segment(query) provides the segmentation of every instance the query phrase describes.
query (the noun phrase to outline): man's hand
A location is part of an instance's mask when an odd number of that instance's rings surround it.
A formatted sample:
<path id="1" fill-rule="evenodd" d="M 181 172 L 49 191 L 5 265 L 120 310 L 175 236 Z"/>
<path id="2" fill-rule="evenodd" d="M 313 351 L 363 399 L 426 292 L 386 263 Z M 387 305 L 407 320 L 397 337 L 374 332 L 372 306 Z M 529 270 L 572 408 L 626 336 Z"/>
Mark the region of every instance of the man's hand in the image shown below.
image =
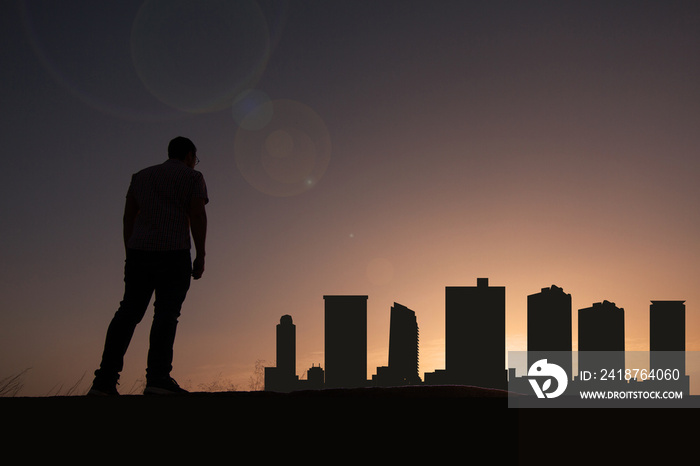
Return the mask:
<path id="1" fill-rule="evenodd" d="M 204 271 L 204 266 L 205 262 L 204 257 L 200 256 L 197 256 L 193 262 L 193 265 L 192 276 L 195 280 L 200 279 Z"/>

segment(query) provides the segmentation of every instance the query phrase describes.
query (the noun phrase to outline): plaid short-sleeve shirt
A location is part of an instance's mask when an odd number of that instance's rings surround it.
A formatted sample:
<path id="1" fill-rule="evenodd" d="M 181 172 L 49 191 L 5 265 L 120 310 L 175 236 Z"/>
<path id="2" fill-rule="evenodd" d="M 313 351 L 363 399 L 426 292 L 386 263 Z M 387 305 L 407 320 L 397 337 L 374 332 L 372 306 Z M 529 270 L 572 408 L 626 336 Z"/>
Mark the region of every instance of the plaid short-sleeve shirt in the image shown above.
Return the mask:
<path id="1" fill-rule="evenodd" d="M 133 232 L 126 246 L 131 249 L 156 251 L 187 250 L 191 248 L 188 209 L 193 198 L 203 198 L 206 204 L 208 200 L 207 188 L 202 174 L 176 159 L 168 159 L 164 163 L 146 168 L 133 175 L 127 194 L 135 199 L 139 209 L 135 222 Z"/>

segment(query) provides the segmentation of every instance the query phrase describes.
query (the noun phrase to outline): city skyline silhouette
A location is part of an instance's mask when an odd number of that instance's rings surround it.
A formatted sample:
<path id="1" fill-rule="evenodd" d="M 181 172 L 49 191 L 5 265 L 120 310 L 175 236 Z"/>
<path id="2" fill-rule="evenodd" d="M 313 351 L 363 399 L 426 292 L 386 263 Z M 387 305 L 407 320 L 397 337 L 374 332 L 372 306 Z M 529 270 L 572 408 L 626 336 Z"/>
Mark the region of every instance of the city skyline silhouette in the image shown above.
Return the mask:
<path id="1" fill-rule="evenodd" d="M 502 390 L 527 388 L 506 363 L 505 322 L 505 286 L 490 286 L 488 278 L 477 278 L 476 286 L 445 286 L 445 360 L 449 361 L 445 369 L 426 373 L 423 381 L 418 374 L 419 350 L 418 325 L 415 311 L 395 302 L 390 310 L 389 361 L 387 366 L 379 366 L 370 379 L 366 375 L 367 295 L 324 296 L 325 339 L 327 352 L 325 365 L 331 367 L 331 382 L 327 383 L 326 371 L 320 364 L 309 369 L 306 382 L 292 372 L 290 355 L 296 354 L 294 331 L 280 332 L 280 326 L 293 327 L 291 315 L 282 316 L 278 325 L 276 347 L 278 359 L 284 362 L 265 369 L 265 390 L 285 392 L 308 389 L 331 388 L 388 387 L 418 385 L 460 385 Z M 536 361 L 545 360 L 561 366 L 570 382 L 581 382 L 580 374 L 603 369 L 612 373 L 625 370 L 624 310 L 606 299 L 578 310 L 578 352 L 572 352 L 572 297 L 556 284 L 528 296 L 528 322 L 527 365 L 532 366 Z M 650 305 L 650 368 L 675 369 L 680 370 L 681 382 L 672 386 L 681 388 L 689 395 L 689 377 L 686 373 L 685 354 L 685 301 L 654 301 Z M 572 357 L 576 357 L 577 369 L 574 373 Z"/>
<path id="2" fill-rule="evenodd" d="M 567 397 L 539 400 L 527 372 L 541 359 L 565 367 L 571 391 L 594 381 L 580 379 L 587 331 L 611 318 L 610 347 L 623 341 L 627 367 L 684 367 L 692 384 L 700 374 L 700 156 L 700 2 L 693 0 L 559 2 L 457 1 L 122 0 L 118 2 L 0 1 L 3 137 L 0 321 L 0 378 L 21 373 L 21 397 L 3 398 L 10 451 L 36 443 L 51 462 L 79 451 L 107 450 L 121 457 L 206 460 L 251 450 L 289 459 L 295 451 L 337 452 L 372 458 L 448 460 L 454 458 L 516 464 L 549 461 L 592 463 L 630 461 L 632 450 L 648 461 L 683 462 L 697 435 L 693 410 L 506 409 L 501 390 L 435 383 L 507 384 L 508 402 L 527 398 L 534 405 L 567 405 Z M 105 330 L 123 290 L 122 214 L 129 177 L 139 168 L 164 162 L 163 141 L 181 133 L 193 139 L 210 195 L 206 274 L 189 289 L 174 348 L 173 377 L 194 395 L 166 399 L 132 395 L 109 399 L 60 395 L 80 393 L 99 361 Z M 148 325 L 140 325 L 131 342 L 118 388 L 125 396 L 138 394 L 147 367 Z M 461 315 L 462 306 L 479 300 L 479 277 L 492 313 Z M 333 301 L 355 295 L 350 310 Z M 545 394 L 556 386 L 549 378 L 538 385 Z M 325 387 L 326 375 L 334 385 L 365 385 L 346 389 Z M 329 336 L 338 335 L 326 348 L 326 304 Z M 652 382 L 625 384 L 636 391 Z M 480 396 L 498 392 L 493 404 Z M 260 390 L 268 377 L 273 391 Z"/>
<path id="3" fill-rule="evenodd" d="M 163 141 L 182 133 L 197 142 L 199 166 L 211 191 L 207 277 L 190 290 L 175 348 L 174 377 L 194 391 L 218 381 L 245 391 L 260 361 L 275 361 L 273 326 L 287 313 L 297 326 L 297 374 L 323 361 L 322 295 L 368 294 L 368 379 L 375 367 L 388 366 L 389 309 L 394 301 L 415 310 L 420 328 L 420 376 L 445 369 L 444 286 L 472 284 L 472 277 L 489 276 L 494 285 L 507 284 L 507 350 L 526 348 L 526 296 L 554 283 L 573 293 L 575 310 L 604 298 L 625 308 L 627 349 L 648 350 L 647 298 L 688 300 L 686 351 L 700 351 L 700 315 L 692 311 L 700 300 L 699 186 L 698 115 L 698 2 L 587 3 L 457 2 L 315 2 L 257 1 L 192 3 L 131 0 L 69 8 L 62 2 L 2 1 L 3 62 L 9 64 L 1 86 L 7 147 L 3 186 L 3 273 L 0 377 L 25 373 L 22 395 L 39 396 L 65 391 L 93 369 L 123 276 L 122 217 L 127 180 L 139 168 L 164 161 Z M 148 334 L 136 331 L 121 380 L 127 392 L 143 379 Z M 188 25 L 188 43 L 171 24 Z"/>

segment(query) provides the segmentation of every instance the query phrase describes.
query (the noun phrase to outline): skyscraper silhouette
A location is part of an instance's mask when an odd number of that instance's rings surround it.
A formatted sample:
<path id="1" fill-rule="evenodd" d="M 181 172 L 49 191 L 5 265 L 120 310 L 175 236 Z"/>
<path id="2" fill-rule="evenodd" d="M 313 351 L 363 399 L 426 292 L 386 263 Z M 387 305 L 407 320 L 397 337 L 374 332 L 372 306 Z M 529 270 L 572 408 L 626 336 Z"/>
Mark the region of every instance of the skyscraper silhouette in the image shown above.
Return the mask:
<path id="1" fill-rule="evenodd" d="M 448 383 L 505 389 L 507 384 L 505 349 L 505 287 L 490 287 L 487 278 L 477 278 L 477 287 L 446 287 L 445 310 L 445 375 Z"/>
<path id="2" fill-rule="evenodd" d="M 529 295 L 527 299 L 527 333 L 528 367 L 540 359 L 546 359 L 551 363 L 555 363 L 564 369 L 571 380 L 572 374 L 572 304 L 571 295 L 564 292 L 562 288 L 552 285 L 551 288 L 542 288 L 540 293 Z"/>
<path id="3" fill-rule="evenodd" d="M 296 376 L 296 328 L 290 315 L 282 315 L 280 322 L 276 327 L 277 346 L 276 349 L 276 365 L 280 373 L 280 377 L 293 378 Z"/>
<path id="4" fill-rule="evenodd" d="M 579 311 L 578 344 L 579 351 L 625 351 L 624 316 L 624 309 L 618 307 L 613 303 L 606 300 L 601 303 L 594 303 L 592 307 L 581 309 Z"/>
<path id="5" fill-rule="evenodd" d="M 325 379 L 325 388 L 344 388 L 361 387 L 367 385 L 367 302 L 368 296 L 350 295 L 339 295 L 333 296 L 325 295 L 324 300 L 324 310 L 325 323 L 324 327 Z"/>
<path id="6" fill-rule="evenodd" d="M 388 366 L 377 368 L 377 374 L 373 379 L 374 385 L 387 386 L 395 386 L 417 384 L 422 383 L 418 374 L 418 358 L 419 350 L 418 327 L 415 312 L 400 304 L 394 303 L 391 309 L 390 318 L 390 326 L 389 347 Z"/>
<path id="7" fill-rule="evenodd" d="M 599 373 L 603 369 L 616 371 L 620 369 L 624 371 L 625 367 L 625 340 L 624 309 L 618 307 L 613 303 L 606 300 L 601 303 L 594 303 L 590 308 L 579 309 L 578 322 L 578 347 L 579 369 Z"/>
<path id="8" fill-rule="evenodd" d="M 685 301 L 652 301 L 650 308 L 650 351 L 685 351 Z"/>
<path id="9" fill-rule="evenodd" d="M 678 369 L 681 375 L 685 375 L 685 301 L 652 301 L 650 308 L 650 369 Z"/>
<path id="10" fill-rule="evenodd" d="M 290 391 L 296 389 L 298 384 L 298 377 L 296 374 L 296 329 L 294 324 L 290 315 L 282 315 L 280 322 L 276 327 L 276 367 L 265 367 L 265 390 L 272 391 Z"/>

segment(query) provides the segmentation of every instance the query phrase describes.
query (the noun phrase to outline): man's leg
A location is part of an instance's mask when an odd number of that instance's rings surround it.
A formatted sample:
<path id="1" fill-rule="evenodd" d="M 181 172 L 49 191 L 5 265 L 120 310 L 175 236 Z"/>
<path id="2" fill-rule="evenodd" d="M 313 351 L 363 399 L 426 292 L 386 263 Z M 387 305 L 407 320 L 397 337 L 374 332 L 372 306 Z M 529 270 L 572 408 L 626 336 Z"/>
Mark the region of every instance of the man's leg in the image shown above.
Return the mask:
<path id="1" fill-rule="evenodd" d="M 123 368 L 124 357 L 134 333 L 135 328 L 142 319 L 147 309 L 154 291 L 152 264 L 140 254 L 129 252 L 127 256 L 124 279 L 125 285 L 124 295 L 119 308 L 112 319 L 108 328 L 100 367 L 95 373 L 95 384 L 115 385 Z"/>
<path id="2" fill-rule="evenodd" d="M 155 293 L 154 316 L 150 334 L 150 344 L 148 356 L 147 384 L 157 380 L 169 380 L 172 368 L 173 352 L 176 330 L 182 306 L 190 286 L 190 281 L 192 269 L 189 251 L 180 251 L 165 255 L 158 276 Z"/>

